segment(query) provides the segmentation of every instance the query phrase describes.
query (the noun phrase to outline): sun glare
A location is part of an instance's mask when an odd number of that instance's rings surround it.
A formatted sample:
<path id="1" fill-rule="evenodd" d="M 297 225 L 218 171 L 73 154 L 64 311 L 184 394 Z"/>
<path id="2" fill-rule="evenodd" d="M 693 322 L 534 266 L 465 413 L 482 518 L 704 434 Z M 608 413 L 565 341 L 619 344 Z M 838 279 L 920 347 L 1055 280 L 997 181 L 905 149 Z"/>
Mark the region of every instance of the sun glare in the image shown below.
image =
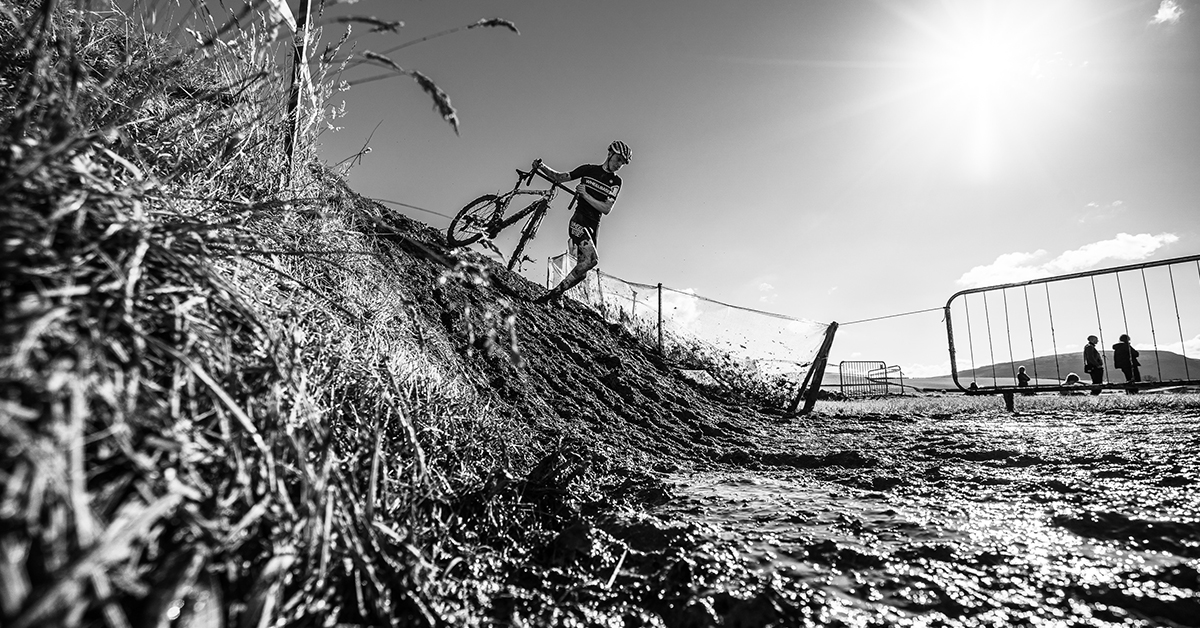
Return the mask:
<path id="1" fill-rule="evenodd" d="M 966 92 L 994 92 L 1001 89 L 1015 87 L 1018 80 L 1028 76 L 1028 62 L 1014 51 L 1015 46 L 1011 43 L 989 39 L 959 42 L 959 46 L 945 52 L 945 69 L 941 79 Z"/>
<path id="2" fill-rule="evenodd" d="M 988 180 L 998 176 L 1005 162 L 1012 162 L 1017 145 L 1036 143 L 1038 133 L 1051 129 L 1063 92 L 1058 85 L 1064 60 L 1061 50 L 1072 30 L 1070 13 L 1059 3 L 1012 2 L 986 2 L 923 4 L 921 12 L 912 7 L 895 13 L 906 26 L 890 44 L 890 56 L 898 68 L 892 83 L 899 113 L 908 113 L 893 119 L 895 135 L 923 138 L 928 158 L 958 167 L 971 179 Z"/>

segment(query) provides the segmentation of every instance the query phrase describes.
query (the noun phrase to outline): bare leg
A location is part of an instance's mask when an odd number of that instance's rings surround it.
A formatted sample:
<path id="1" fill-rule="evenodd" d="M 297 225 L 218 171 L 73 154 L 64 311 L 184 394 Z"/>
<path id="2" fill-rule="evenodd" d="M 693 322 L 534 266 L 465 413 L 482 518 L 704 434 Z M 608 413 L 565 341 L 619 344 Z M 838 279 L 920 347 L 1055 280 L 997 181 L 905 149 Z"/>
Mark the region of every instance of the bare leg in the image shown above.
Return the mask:
<path id="1" fill-rule="evenodd" d="M 577 262 L 571 271 L 555 289 L 562 293 L 580 283 L 586 278 L 587 273 L 598 265 L 598 256 L 594 245 L 590 241 L 587 241 L 576 247 L 574 251 Z"/>
<path id="2" fill-rule="evenodd" d="M 598 263 L 598 256 L 594 244 L 588 239 L 572 247 L 572 256 L 576 258 L 576 265 L 561 282 L 536 301 L 543 303 L 560 298 L 566 291 L 583 281 L 589 271 L 596 267 Z"/>

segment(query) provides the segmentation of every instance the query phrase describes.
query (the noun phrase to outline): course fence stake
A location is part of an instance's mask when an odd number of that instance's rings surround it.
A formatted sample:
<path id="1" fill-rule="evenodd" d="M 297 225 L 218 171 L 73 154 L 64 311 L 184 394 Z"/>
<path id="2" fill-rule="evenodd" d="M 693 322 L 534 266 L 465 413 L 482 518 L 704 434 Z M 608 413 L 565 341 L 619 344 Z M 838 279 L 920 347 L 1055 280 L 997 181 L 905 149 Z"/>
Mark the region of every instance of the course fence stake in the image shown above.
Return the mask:
<path id="1" fill-rule="evenodd" d="M 299 112 L 302 93 L 308 81 L 307 62 L 308 64 L 307 46 L 310 28 L 310 0 L 301 0 L 296 12 L 297 24 L 293 39 L 293 69 L 287 111 L 288 130 L 285 134 L 285 152 L 287 163 L 286 181 L 290 183 L 294 174 L 294 153 L 302 123 L 302 117 Z M 312 85 L 307 85 L 307 89 L 312 89 Z"/>
<path id="2" fill-rule="evenodd" d="M 828 362 L 828 357 L 838 325 L 838 322 L 831 322 L 827 328 L 823 342 L 803 382 L 797 395 L 788 407 L 786 414 L 790 416 L 805 415 L 811 412 L 816 403 L 818 395 L 823 379 L 824 371 Z M 805 401 L 804 407 L 797 412 L 801 399 Z"/>

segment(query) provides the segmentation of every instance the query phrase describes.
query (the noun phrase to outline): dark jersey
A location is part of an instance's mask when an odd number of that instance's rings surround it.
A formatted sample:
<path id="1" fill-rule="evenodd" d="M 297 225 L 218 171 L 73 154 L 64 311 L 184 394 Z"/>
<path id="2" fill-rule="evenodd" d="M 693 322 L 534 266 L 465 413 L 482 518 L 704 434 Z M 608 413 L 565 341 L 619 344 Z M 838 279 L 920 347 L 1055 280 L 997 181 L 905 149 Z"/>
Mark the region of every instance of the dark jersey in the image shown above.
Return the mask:
<path id="1" fill-rule="evenodd" d="M 585 164 L 576 168 L 569 173 L 569 180 L 581 179 L 586 189 L 585 193 L 600 202 L 615 201 L 621 186 L 621 179 L 617 174 L 605 170 L 601 165 Z M 591 231 L 593 240 L 595 240 L 602 214 L 590 204 L 581 198 L 577 203 L 575 211 L 571 221 L 580 224 Z"/>

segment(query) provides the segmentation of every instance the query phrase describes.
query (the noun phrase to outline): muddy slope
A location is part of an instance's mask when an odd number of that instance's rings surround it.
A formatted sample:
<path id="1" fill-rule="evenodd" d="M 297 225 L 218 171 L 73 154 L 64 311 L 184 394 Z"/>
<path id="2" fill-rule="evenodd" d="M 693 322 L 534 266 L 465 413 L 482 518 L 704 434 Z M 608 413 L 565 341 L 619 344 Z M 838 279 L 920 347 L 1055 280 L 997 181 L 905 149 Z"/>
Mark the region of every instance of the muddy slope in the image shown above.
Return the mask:
<path id="1" fill-rule="evenodd" d="M 502 623 L 518 615 L 537 625 L 768 626 L 1200 626 L 1197 518 L 1197 401 L 1164 398 L 1145 407 L 1113 397 L 1023 397 L 1016 416 L 966 397 L 942 398 L 947 410 L 866 413 L 829 402 L 810 417 L 791 419 L 735 392 L 698 386 L 621 330 L 576 304 L 562 309 L 528 304 L 542 289 L 493 265 L 483 269 L 491 279 L 485 287 L 439 279 L 447 272 L 440 232 L 400 218 L 407 255 L 399 265 L 428 333 L 450 339 L 448 358 L 466 370 L 498 411 L 521 417 L 583 457 L 607 462 L 610 475 L 653 490 L 603 490 L 595 502 L 538 501 L 537 508 L 555 513 L 549 536 L 511 541 L 531 544 L 536 559 L 503 577 L 509 592 L 492 600 L 489 613 Z"/>
<path id="2" fill-rule="evenodd" d="M 474 376 L 480 394 L 491 399 L 502 412 L 517 414 L 538 425 L 548 436 L 579 439 L 611 456 L 661 471 L 674 471 L 677 466 L 744 456 L 753 449 L 756 457 L 777 458 L 782 452 L 757 452 L 754 443 L 764 427 L 780 419 L 783 411 L 731 389 L 697 384 L 635 339 L 619 325 L 608 323 L 592 311 L 568 299 L 562 308 L 531 303 L 544 289 L 501 267 L 469 256 L 488 280 L 483 286 L 460 281 L 440 282 L 448 267 L 415 247 L 409 246 L 410 255 L 396 264 L 428 331 L 445 335 L 455 348 L 455 359 Z M 453 257 L 444 244 L 443 234 L 411 219 L 390 216 L 386 221 L 401 235 L 438 256 Z"/>

